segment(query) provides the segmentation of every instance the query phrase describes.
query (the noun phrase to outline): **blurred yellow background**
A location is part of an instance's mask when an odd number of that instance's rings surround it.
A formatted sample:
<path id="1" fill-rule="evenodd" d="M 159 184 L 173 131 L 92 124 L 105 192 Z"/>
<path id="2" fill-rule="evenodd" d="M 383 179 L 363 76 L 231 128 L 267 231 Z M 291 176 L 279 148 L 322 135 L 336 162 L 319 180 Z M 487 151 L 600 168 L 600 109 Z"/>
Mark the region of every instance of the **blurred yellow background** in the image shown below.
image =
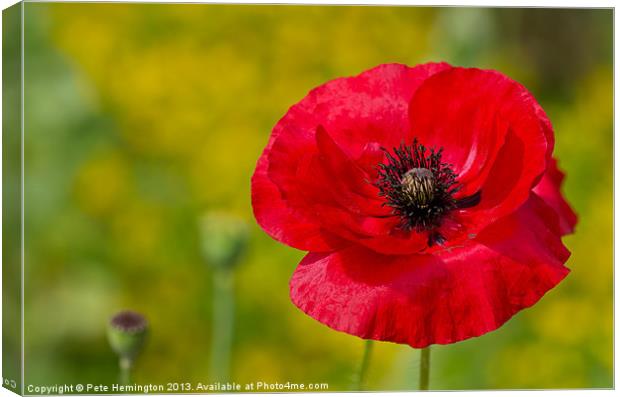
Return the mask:
<path id="1" fill-rule="evenodd" d="M 207 210 L 225 211 L 246 219 L 250 231 L 248 251 L 235 272 L 236 328 L 233 340 L 232 381 L 328 382 L 331 390 L 347 390 L 362 354 L 363 340 L 331 330 L 306 316 L 289 302 L 288 278 L 304 253 L 272 241 L 254 222 L 250 202 L 250 177 L 274 123 L 312 88 L 332 78 L 353 75 L 381 63 L 400 62 L 412 65 L 433 60 L 499 70 L 529 87 L 548 113 L 556 130 L 556 153 L 567 176 L 564 191 L 580 218 L 576 234 L 564 238 L 571 252 L 569 277 L 531 309 L 523 311 L 497 331 L 459 344 L 432 347 L 431 389 L 544 388 L 612 387 L 613 358 L 612 343 L 612 10 L 584 10 L 311 6 L 273 6 L 25 3 L 26 72 L 25 84 L 26 134 L 26 384 L 112 382 L 117 380 L 117 362 L 105 339 L 105 323 L 116 310 L 129 307 L 144 313 L 152 324 L 150 338 L 136 365 L 136 383 L 193 382 L 209 380 L 213 271 L 200 254 L 199 217 Z M 418 352 L 406 346 L 378 342 L 368 376 L 369 390 L 404 390 L 417 388 Z"/>

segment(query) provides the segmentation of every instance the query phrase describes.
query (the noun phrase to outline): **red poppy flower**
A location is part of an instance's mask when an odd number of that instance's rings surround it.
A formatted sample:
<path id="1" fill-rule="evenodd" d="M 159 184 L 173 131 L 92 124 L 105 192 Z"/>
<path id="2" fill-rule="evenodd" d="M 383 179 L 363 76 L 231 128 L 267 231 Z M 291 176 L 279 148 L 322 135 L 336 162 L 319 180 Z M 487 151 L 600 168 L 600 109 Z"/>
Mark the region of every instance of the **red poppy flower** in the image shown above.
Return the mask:
<path id="1" fill-rule="evenodd" d="M 290 283 L 291 300 L 307 314 L 334 329 L 364 338 L 404 343 L 419 348 L 435 343 L 447 344 L 484 334 L 497 328 L 522 309 L 531 306 L 568 274 L 565 263 L 569 255 L 560 238 L 573 230 L 577 218 L 559 192 L 563 176 L 552 157 L 554 141 L 552 126 L 541 107 L 523 86 L 496 71 L 462 68 L 440 63 L 409 67 L 397 64 L 381 65 L 354 77 L 336 79 L 318 87 L 290 109 L 273 129 L 268 145 L 261 156 L 252 179 L 252 201 L 257 222 L 273 238 L 298 249 L 310 251 L 297 267 Z"/>

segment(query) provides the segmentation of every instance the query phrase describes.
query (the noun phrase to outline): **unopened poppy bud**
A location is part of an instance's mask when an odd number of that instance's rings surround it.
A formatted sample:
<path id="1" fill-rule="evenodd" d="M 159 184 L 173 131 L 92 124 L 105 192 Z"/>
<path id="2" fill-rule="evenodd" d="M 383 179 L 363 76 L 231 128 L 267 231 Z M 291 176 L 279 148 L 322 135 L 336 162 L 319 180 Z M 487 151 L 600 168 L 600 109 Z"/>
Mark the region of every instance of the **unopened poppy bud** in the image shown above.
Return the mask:
<path id="1" fill-rule="evenodd" d="M 232 215 L 220 212 L 211 212 L 204 215 L 200 220 L 201 242 L 201 247 L 203 255 L 208 264 L 220 268 L 229 268 L 235 265 L 246 250 L 248 239 L 248 228 L 245 221 Z"/>
<path id="2" fill-rule="evenodd" d="M 140 314 L 136 312 L 126 310 L 120 312 L 113 316 L 108 325 L 108 339 L 111 347 L 117 353 L 121 359 L 125 359 L 131 361 L 137 356 L 145 342 L 148 326 L 146 319 Z"/>

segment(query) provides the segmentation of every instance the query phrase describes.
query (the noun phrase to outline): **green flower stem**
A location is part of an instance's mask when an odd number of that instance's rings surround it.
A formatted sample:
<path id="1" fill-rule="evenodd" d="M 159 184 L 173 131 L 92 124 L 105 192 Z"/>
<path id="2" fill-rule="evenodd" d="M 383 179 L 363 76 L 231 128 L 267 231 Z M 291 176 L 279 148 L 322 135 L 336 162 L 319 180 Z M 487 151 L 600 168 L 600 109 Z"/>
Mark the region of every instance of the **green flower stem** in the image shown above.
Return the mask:
<path id="1" fill-rule="evenodd" d="M 133 360 L 127 357 L 122 357 L 119 359 L 120 377 L 120 384 L 125 385 L 129 385 L 131 381 L 131 372 L 133 365 Z"/>
<path id="2" fill-rule="evenodd" d="M 419 386 L 419 390 L 423 391 L 424 390 L 429 390 L 430 365 L 430 346 L 425 348 L 420 351 L 420 367 Z"/>
<path id="3" fill-rule="evenodd" d="M 360 391 L 364 390 L 365 383 L 365 378 L 367 373 L 371 358 L 372 354 L 373 342 L 372 340 L 366 340 L 364 351 L 361 363 L 358 371 L 355 376 L 352 387 L 352 391 Z"/>
<path id="4" fill-rule="evenodd" d="M 213 275 L 213 310 L 212 323 L 213 329 L 211 349 L 210 374 L 213 381 L 228 382 L 229 378 L 234 321 L 234 295 L 233 270 L 226 268 L 215 269 Z"/>

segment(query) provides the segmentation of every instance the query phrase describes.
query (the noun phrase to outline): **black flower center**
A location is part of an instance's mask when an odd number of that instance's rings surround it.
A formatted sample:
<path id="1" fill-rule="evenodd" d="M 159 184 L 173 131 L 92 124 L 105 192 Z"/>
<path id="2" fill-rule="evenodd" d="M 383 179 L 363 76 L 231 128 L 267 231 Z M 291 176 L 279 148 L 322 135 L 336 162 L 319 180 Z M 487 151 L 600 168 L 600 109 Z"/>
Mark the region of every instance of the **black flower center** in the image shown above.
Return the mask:
<path id="1" fill-rule="evenodd" d="M 385 205 L 393 208 L 393 214 L 401 218 L 400 228 L 409 231 L 428 232 L 429 246 L 443 243 L 444 239 L 436 230 L 441 224 L 442 220 L 447 213 L 454 209 L 475 206 L 480 200 L 480 193 L 458 200 L 454 198 L 454 194 L 462 187 L 456 180 L 457 176 L 452 170 L 450 165 L 442 162 L 442 150 L 428 149 L 414 140 L 411 145 L 402 144 L 391 151 L 382 148 L 388 161 L 378 165 L 378 178 L 375 184 L 380 190 L 379 195 L 385 198 Z"/>

